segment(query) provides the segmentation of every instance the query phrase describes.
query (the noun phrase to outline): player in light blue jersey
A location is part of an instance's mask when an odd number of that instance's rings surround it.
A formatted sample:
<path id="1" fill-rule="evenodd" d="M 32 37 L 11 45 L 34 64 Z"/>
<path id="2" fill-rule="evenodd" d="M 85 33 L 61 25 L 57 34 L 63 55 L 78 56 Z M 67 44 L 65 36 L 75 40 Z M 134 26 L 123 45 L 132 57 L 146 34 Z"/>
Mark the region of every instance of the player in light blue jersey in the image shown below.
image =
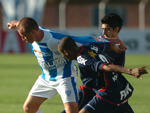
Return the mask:
<path id="1" fill-rule="evenodd" d="M 40 106 L 45 100 L 50 99 L 59 93 L 61 97 L 65 107 L 66 113 L 78 113 L 78 93 L 77 88 L 78 76 L 77 78 L 78 73 L 78 69 L 75 64 L 75 61 L 69 61 L 66 59 L 62 57 L 58 50 L 58 44 L 61 39 L 67 35 L 62 34 L 48 29 L 43 28 L 38 26 L 37 22 L 31 18 L 27 17 L 24 17 L 20 22 L 15 20 L 8 23 L 7 25 L 9 29 L 13 29 L 17 28 L 18 33 L 19 33 L 22 38 L 22 40 L 27 42 L 30 46 L 33 53 L 37 59 L 42 71 L 42 73 L 38 78 L 31 90 L 24 104 L 24 111 L 27 113 L 43 113 L 43 111 L 39 109 Z M 99 38 L 99 36 L 95 37 L 89 36 L 69 36 L 76 40 L 76 41 L 80 46 L 80 44 L 84 44 L 89 42 L 104 41 L 108 41 L 107 40 Z"/>
<path id="2" fill-rule="evenodd" d="M 78 113 L 78 101 L 77 80 L 78 82 L 77 71 L 78 71 L 75 65 L 75 61 L 71 61 L 71 62 L 68 61 L 64 58 L 62 56 L 59 52 L 57 48 L 59 40 L 60 39 L 56 39 L 57 35 L 56 37 L 52 35 L 52 33 L 56 34 L 56 32 L 42 28 L 37 25 L 36 21 L 31 18 L 25 17 L 27 18 L 23 18 L 20 22 L 18 21 L 12 21 L 7 25 L 12 28 L 9 29 L 13 29 L 17 27 L 18 32 L 22 38 L 22 40 L 24 40 L 30 44 L 33 53 L 37 59 L 38 62 L 42 70 L 42 73 L 38 78 L 31 90 L 24 104 L 24 111 L 27 113 L 43 113 L 43 111 L 39 109 L 40 106 L 45 100 L 50 99 L 59 93 L 61 97 L 64 104 L 65 110 L 69 113 Z"/>

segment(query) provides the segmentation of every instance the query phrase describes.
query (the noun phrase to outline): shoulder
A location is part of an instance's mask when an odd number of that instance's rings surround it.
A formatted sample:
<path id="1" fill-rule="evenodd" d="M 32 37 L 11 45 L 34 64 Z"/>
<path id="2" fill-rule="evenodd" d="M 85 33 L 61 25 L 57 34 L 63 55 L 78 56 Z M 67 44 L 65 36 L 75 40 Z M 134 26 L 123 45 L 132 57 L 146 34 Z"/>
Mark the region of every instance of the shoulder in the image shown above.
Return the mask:
<path id="1" fill-rule="evenodd" d="M 52 36 L 51 30 L 40 27 L 39 28 L 44 34 L 43 39 L 38 43 L 47 43 L 52 40 L 54 39 L 53 34 Z"/>

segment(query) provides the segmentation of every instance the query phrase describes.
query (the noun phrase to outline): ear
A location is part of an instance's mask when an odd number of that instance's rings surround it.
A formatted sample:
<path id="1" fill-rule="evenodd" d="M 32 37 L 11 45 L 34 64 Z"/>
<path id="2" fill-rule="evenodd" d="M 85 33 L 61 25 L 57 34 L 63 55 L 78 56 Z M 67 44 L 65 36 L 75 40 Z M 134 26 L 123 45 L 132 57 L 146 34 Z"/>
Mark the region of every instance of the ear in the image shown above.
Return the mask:
<path id="1" fill-rule="evenodd" d="M 116 27 L 115 30 L 117 32 L 119 32 L 119 27 Z"/>
<path id="2" fill-rule="evenodd" d="M 68 56 L 69 52 L 68 54 L 68 51 L 64 50 L 64 54 Z"/>

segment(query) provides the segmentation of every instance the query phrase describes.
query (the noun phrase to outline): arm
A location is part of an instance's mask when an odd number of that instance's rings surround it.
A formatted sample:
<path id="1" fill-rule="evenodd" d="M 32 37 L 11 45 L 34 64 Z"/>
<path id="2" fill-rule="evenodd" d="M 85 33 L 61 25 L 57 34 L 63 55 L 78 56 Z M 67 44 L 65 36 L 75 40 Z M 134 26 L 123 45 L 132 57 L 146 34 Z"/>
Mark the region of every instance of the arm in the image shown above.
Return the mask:
<path id="1" fill-rule="evenodd" d="M 138 78 L 143 79 L 141 76 L 141 75 L 146 74 L 148 73 L 146 69 L 143 69 L 147 67 L 145 66 L 139 68 L 135 68 L 133 69 L 127 68 L 120 66 L 112 64 L 106 64 L 108 65 L 104 65 L 103 68 L 104 71 L 109 72 L 123 73 L 134 76 L 134 77 Z"/>
<path id="2" fill-rule="evenodd" d="M 13 30 L 16 29 L 19 23 L 19 21 L 15 20 L 10 21 L 8 24 L 7 22 L 7 26 L 8 28 Z"/>
<path id="3" fill-rule="evenodd" d="M 116 53 L 120 53 L 123 52 L 129 48 L 124 46 L 119 45 L 121 46 L 118 45 L 117 47 L 114 43 L 110 42 L 112 44 L 110 48 L 110 50 Z"/>
<path id="4" fill-rule="evenodd" d="M 114 43 L 115 44 L 120 45 L 124 47 L 125 47 L 125 44 L 118 38 L 104 38 L 107 40 Z"/>

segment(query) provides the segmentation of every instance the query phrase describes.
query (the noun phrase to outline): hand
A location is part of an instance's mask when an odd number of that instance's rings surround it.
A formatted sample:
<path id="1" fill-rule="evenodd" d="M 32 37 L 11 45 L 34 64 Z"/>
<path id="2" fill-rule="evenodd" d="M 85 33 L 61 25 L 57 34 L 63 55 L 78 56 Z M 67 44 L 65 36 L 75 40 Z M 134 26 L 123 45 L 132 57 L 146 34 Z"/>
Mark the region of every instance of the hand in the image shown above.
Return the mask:
<path id="1" fill-rule="evenodd" d="M 121 45 L 118 45 L 118 46 L 111 42 L 112 44 L 111 48 L 109 49 L 112 51 L 116 53 L 121 53 L 128 49 L 129 48 Z"/>
<path id="2" fill-rule="evenodd" d="M 129 48 L 121 45 L 118 45 L 118 53 L 120 53 L 125 51 Z"/>
<path id="3" fill-rule="evenodd" d="M 143 79 L 141 76 L 141 75 L 146 74 L 148 74 L 147 70 L 143 68 L 146 68 L 146 66 L 144 66 L 140 68 L 131 69 L 131 75 L 132 75 L 137 78 Z"/>
<path id="4" fill-rule="evenodd" d="M 7 23 L 7 26 L 8 28 L 13 30 L 16 29 L 19 23 L 19 21 L 15 20 L 10 21 L 12 22 Z"/>

